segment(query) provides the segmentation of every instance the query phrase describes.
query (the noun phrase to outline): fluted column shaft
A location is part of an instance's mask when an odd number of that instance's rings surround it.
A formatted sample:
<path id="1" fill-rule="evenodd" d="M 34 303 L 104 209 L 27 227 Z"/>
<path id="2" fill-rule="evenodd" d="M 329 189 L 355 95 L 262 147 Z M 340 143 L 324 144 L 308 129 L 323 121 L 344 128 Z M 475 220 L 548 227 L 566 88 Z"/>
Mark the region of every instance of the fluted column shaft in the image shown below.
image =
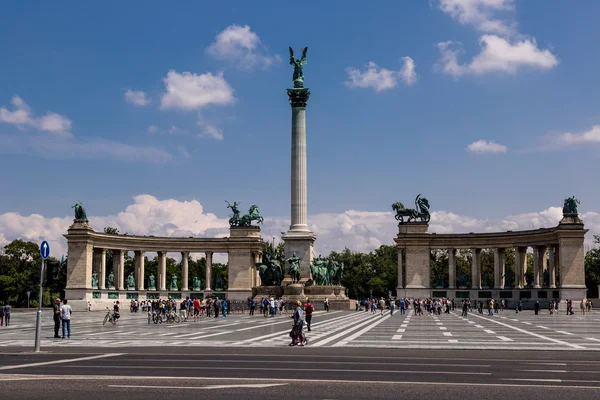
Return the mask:
<path id="1" fill-rule="evenodd" d="M 449 249 L 448 252 L 449 275 L 449 284 L 448 288 L 453 290 L 456 286 L 456 249 Z"/>
<path id="2" fill-rule="evenodd" d="M 182 264 L 181 262 L 182 270 L 182 277 L 181 290 L 184 291 L 188 291 L 189 270 L 188 266 L 189 252 L 182 252 Z"/>
<path id="3" fill-rule="evenodd" d="M 471 265 L 472 271 L 472 289 L 481 289 L 481 249 L 472 249 L 472 261 Z"/>
<path id="4" fill-rule="evenodd" d="M 144 270 L 145 266 L 144 253 L 143 251 L 135 251 L 135 262 L 136 266 L 137 284 L 137 289 L 140 290 L 144 290 L 144 274 L 145 276 Z"/>
<path id="5" fill-rule="evenodd" d="M 402 248 L 398 248 L 397 259 L 397 269 L 398 281 L 397 288 L 403 288 L 403 250 Z"/>
<path id="6" fill-rule="evenodd" d="M 164 291 L 166 290 L 166 252 L 158 252 L 158 270 L 159 290 Z"/>
<path id="7" fill-rule="evenodd" d="M 505 260 L 505 250 L 502 248 L 494 249 L 494 280 L 495 278 L 494 287 L 497 289 L 504 289 Z"/>
<path id="8" fill-rule="evenodd" d="M 548 270 L 549 274 L 549 284 L 550 288 L 556 288 L 556 265 L 555 248 L 554 246 L 550 246 L 548 247 L 549 255 Z"/>
<path id="9" fill-rule="evenodd" d="M 106 249 L 101 249 L 100 271 L 99 288 L 102 289 L 106 289 Z"/>
<path id="10" fill-rule="evenodd" d="M 515 249 L 515 288 L 521 289 L 525 286 L 524 275 L 526 271 L 527 265 L 527 257 L 526 255 L 527 251 L 527 247 L 519 247 Z"/>
<path id="11" fill-rule="evenodd" d="M 212 272 L 212 262 L 213 252 L 207 252 L 205 253 L 206 263 L 206 279 L 205 290 L 209 291 L 211 290 Z"/>
<path id="12" fill-rule="evenodd" d="M 292 131 L 291 164 L 291 223 L 290 230 L 295 231 L 308 231 L 307 220 L 307 171 L 306 132 L 306 107 L 292 107 Z"/>
<path id="13" fill-rule="evenodd" d="M 125 254 L 124 250 L 113 250 L 113 269 L 116 270 L 117 278 L 117 290 L 124 290 L 124 258 Z"/>
<path id="14" fill-rule="evenodd" d="M 541 270 L 543 267 L 543 262 L 542 258 L 544 255 L 543 247 L 542 249 L 540 246 L 536 246 L 533 248 L 534 266 L 534 273 L 533 288 L 540 288 L 541 286 L 540 284 Z"/>

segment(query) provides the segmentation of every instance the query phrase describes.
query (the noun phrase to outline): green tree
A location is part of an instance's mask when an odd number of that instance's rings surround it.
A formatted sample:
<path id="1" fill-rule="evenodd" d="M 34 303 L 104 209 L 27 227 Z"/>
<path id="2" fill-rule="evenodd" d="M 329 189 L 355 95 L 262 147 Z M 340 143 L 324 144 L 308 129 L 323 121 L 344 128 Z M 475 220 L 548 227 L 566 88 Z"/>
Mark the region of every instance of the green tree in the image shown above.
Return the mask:
<path id="1" fill-rule="evenodd" d="M 598 298 L 598 285 L 600 285 L 600 247 L 595 247 L 587 252 L 585 256 L 584 262 L 585 270 L 585 283 L 588 289 L 588 297 L 593 298 Z M 594 235 L 594 243 L 596 246 L 600 246 L 600 235 Z"/>

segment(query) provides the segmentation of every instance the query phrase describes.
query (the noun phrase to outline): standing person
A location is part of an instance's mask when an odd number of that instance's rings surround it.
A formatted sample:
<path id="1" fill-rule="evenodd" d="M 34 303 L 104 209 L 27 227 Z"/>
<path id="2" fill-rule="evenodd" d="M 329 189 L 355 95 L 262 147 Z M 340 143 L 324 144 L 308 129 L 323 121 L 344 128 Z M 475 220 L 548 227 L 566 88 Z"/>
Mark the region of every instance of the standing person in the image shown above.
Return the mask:
<path id="1" fill-rule="evenodd" d="M 63 299 L 63 304 L 60 308 L 61 312 L 62 326 L 62 339 L 68 338 L 70 339 L 71 334 L 71 330 L 70 323 L 72 310 L 70 305 L 67 304 L 67 299 Z"/>
<path id="2" fill-rule="evenodd" d="M 200 317 L 200 301 L 196 297 L 193 301 L 193 321 L 196 322 Z"/>
<path id="3" fill-rule="evenodd" d="M 535 315 L 538 315 L 540 308 L 539 300 L 538 302 L 537 300 L 534 306 L 534 311 Z"/>
<path id="4" fill-rule="evenodd" d="M 308 300 L 304 306 L 305 320 L 307 325 L 307 329 L 310 333 L 311 330 L 311 326 L 312 314 L 314 310 L 314 306 L 311 304 L 310 299 L 306 299 Z"/>
<path id="5" fill-rule="evenodd" d="M 390 302 L 390 316 L 393 316 L 394 311 L 395 307 L 395 303 L 393 299 L 391 299 Z"/>
<path id="6" fill-rule="evenodd" d="M 6 327 L 10 326 L 11 308 L 10 304 L 7 302 L 3 309 L 4 315 L 4 323 Z"/>
<path id="7" fill-rule="evenodd" d="M 405 301 L 404 299 L 400 299 L 400 313 L 401 315 L 405 315 Z"/>
<path id="8" fill-rule="evenodd" d="M 3 326 L 4 320 L 4 313 L 3 306 L 0 302 L 0 327 Z"/>
<path id="9" fill-rule="evenodd" d="M 383 297 L 381 297 L 381 299 L 379 301 L 380 315 L 383 316 L 383 312 L 385 308 L 385 301 Z"/>
<path id="10" fill-rule="evenodd" d="M 304 321 L 302 307 L 302 303 L 298 300 L 296 303 L 296 308 L 294 312 L 292 317 L 294 321 L 292 332 L 292 343 L 290 343 L 290 347 L 291 346 L 297 345 L 302 346 L 307 343 L 307 341 L 302 333 L 302 330 Z"/>
<path id="11" fill-rule="evenodd" d="M 269 300 L 266 296 L 263 300 L 263 316 L 266 317 L 267 317 L 269 310 Z"/>
<path id="12" fill-rule="evenodd" d="M 218 318 L 219 310 L 220 303 L 221 303 L 218 298 L 216 298 L 213 303 L 214 312 L 215 316 L 215 318 Z"/>
<path id="13" fill-rule="evenodd" d="M 221 302 L 222 318 L 225 319 L 227 315 L 228 311 L 228 301 L 226 298 L 225 300 Z"/>
<path id="14" fill-rule="evenodd" d="M 117 324 L 118 321 L 120 317 L 120 304 L 118 300 L 114 303 L 113 310 L 115 324 Z"/>
<path id="15" fill-rule="evenodd" d="M 329 300 L 327 297 L 324 301 L 324 307 L 327 312 L 329 311 Z"/>
<path id="16" fill-rule="evenodd" d="M 54 331 L 54 338 L 60 338 L 59 333 L 60 322 L 61 316 L 61 302 L 60 298 L 56 298 L 55 303 L 53 309 Z"/>
<path id="17" fill-rule="evenodd" d="M 252 297 L 250 301 L 250 310 L 249 315 L 254 315 L 254 313 L 256 305 L 256 301 L 254 297 Z"/>

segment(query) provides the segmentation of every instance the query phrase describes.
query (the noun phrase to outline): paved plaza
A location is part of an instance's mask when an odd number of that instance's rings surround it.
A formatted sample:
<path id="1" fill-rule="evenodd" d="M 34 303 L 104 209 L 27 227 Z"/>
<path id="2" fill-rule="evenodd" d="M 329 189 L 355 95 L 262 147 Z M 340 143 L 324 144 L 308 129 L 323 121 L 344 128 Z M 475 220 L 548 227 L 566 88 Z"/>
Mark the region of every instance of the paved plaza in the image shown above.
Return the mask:
<path id="1" fill-rule="evenodd" d="M 405 316 L 396 311 L 392 317 L 388 310 L 383 315 L 360 311 L 319 311 L 314 314 L 312 332 L 306 332 L 310 347 L 369 347 L 435 349 L 559 350 L 600 350 L 600 312 L 550 315 L 544 310 L 537 316 L 531 311 L 525 311 L 517 314 L 513 311 L 505 310 L 491 317 L 486 314 L 469 313 L 468 317 L 462 317 L 460 311 L 454 311 L 449 314 L 415 316 L 411 309 Z M 290 341 L 288 334 L 292 323 L 289 313 L 268 319 L 260 315 L 231 314 L 226 319 L 204 317 L 198 322 L 182 322 L 178 324 L 148 324 L 147 314 L 124 312 L 120 321 L 115 327 L 109 323 L 102 326 L 103 312 L 82 312 L 73 314 L 71 339 L 53 339 L 53 323 L 45 313 L 43 317 L 42 348 L 68 347 L 100 347 L 111 348 L 181 346 L 209 347 L 214 346 L 239 347 L 276 347 L 287 346 Z M 13 313 L 12 326 L 0 328 L 0 347 L 34 347 L 35 312 Z"/>

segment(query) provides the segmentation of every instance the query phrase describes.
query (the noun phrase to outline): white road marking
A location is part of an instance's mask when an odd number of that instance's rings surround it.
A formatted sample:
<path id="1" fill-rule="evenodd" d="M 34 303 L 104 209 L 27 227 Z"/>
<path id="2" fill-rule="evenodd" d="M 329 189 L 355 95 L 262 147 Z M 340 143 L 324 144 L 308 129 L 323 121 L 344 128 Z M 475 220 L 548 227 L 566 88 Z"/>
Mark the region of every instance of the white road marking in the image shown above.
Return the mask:
<path id="1" fill-rule="evenodd" d="M 452 336 L 452 333 L 450 332 L 443 332 L 443 335 L 446 336 Z"/>
<path id="2" fill-rule="evenodd" d="M 574 335 L 574 334 L 569 332 L 563 331 L 557 331 L 555 332 L 567 335 Z"/>
<path id="3" fill-rule="evenodd" d="M 442 326 L 438 328 L 441 330 L 447 330 L 447 327 L 444 327 Z"/>
<path id="4" fill-rule="evenodd" d="M 406 328 L 407 326 L 407 324 L 404 324 L 400 325 L 400 328 Z"/>
<path id="5" fill-rule="evenodd" d="M 458 343 L 458 340 L 456 339 L 449 339 L 448 342 L 451 343 Z"/>
<path id="6" fill-rule="evenodd" d="M 498 324 L 509 328 L 517 331 L 523 333 L 543 339 L 566 346 L 578 349 L 585 349 L 585 347 L 578 345 L 573 344 L 563 341 L 545 336 L 532 332 L 513 326 L 504 323 L 496 320 L 489 320 L 490 322 Z M 483 317 L 475 316 L 473 317 L 484 319 Z"/>
<path id="7" fill-rule="evenodd" d="M 198 339 L 215 336 L 225 334 L 231 333 L 234 331 L 222 331 L 224 332 L 219 332 L 211 334 L 198 336 L 194 337 L 190 337 L 188 338 L 194 340 Z"/>
<path id="8" fill-rule="evenodd" d="M 393 335 L 392 340 L 400 340 L 402 337 L 402 335 Z"/>
<path id="9" fill-rule="evenodd" d="M 401 328 L 402 329 L 398 329 L 397 332 L 400 333 L 404 333 L 405 331 L 405 329 Z"/>
<path id="10" fill-rule="evenodd" d="M 327 338 L 318 342 L 313 345 L 315 347 L 319 347 L 332 341 L 350 332 L 354 331 L 359 328 L 366 325 L 372 324 L 339 342 L 333 345 L 332 347 L 340 346 L 347 343 L 352 340 L 373 328 L 374 327 L 383 322 L 391 316 L 389 314 L 384 317 L 380 319 L 373 323 L 369 320 L 351 328 L 341 332 L 335 335 L 327 337 Z"/>
<path id="11" fill-rule="evenodd" d="M 550 330 L 550 328 L 543 326 L 536 326 L 539 328 L 547 330 Z"/>
<path id="12" fill-rule="evenodd" d="M 503 341 L 510 342 L 514 341 L 513 340 L 513 339 L 508 338 L 504 336 L 497 336 L 497 338 Z"/>
<path id="13" fill-rule="evenodd" d="M 288 383 L 275 383 L 273 384 L 242 384 L 220 385 L 198 386 L 197 387 L 191 386 L 155 386 L 133 385 L 107 385 L 108 387 L 119 388 L 133 388 L 156 389 L 184 389 L 189 390 L 193 389 L 202 390 L 221 389 L 240 388 L 267 388 L 271 387 L 288 385 Z"/>
<path id="14" fill-rule="evenodd" d="M 487 329 L 484 329 L 484 332 L 491 334 L 495 334 L 495 332 L 491 330 Z"/>
<path id="15" fill-rule="evenodd" d="M 41 362 L 26 364 L 14 365 L 4 366 L 0 367 L 0 370 L 5 370 L 25 368 L 57 364 L 61 364 L 68 363 L 91 360 L 103 358 L 114 357 L 123 355 L 125 353 L 108 353 L 110 354 L 105 354 L 93 356 L 83 357 L 72 359 L 55 360 L 53 361 Z"/>

